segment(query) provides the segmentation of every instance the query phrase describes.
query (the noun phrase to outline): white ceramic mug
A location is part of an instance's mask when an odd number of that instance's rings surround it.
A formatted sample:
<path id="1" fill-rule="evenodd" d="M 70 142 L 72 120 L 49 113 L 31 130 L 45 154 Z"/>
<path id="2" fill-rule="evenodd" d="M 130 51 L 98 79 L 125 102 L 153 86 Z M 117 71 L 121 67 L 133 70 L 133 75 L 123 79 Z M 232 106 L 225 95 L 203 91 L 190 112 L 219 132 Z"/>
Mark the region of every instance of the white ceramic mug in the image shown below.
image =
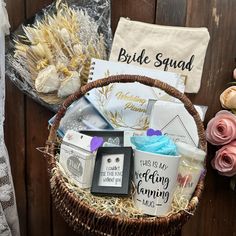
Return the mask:
<path id="1" fill-rule="evenodd" d="M 180 156 L 174 156 L 162 155 L 140 151 L 138 150 L 134 150 L 134 181 L 136 189 L 134 199 L 136 207 L 144 213 L 149 215 L 162 216 L 166 215 L 171 209 L 171 205 L 173 197 L 174 192 L 176 187 L 178 170 L 179 164 Z"/>

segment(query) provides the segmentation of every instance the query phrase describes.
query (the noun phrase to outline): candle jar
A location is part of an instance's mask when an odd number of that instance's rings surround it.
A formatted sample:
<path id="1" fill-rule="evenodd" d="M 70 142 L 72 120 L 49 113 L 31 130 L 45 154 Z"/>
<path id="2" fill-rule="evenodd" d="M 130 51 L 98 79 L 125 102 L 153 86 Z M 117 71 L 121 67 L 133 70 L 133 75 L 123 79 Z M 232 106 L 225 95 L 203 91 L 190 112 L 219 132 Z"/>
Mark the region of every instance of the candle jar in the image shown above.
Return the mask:
<path id="1" fill-rule="evenodd" d="M 177 149 L 179 153 L 181 156 L 180 160 L 180 164 L 178 173 L 176 194 L 181 197 L 189 201 L 195 189 L 201 175 L 205 168 L 204 166 L 204 162 L 206 154 L 204 151 L 188 144 L 180 142 L 177 142 L 176 145 L 177 145 Z"/>

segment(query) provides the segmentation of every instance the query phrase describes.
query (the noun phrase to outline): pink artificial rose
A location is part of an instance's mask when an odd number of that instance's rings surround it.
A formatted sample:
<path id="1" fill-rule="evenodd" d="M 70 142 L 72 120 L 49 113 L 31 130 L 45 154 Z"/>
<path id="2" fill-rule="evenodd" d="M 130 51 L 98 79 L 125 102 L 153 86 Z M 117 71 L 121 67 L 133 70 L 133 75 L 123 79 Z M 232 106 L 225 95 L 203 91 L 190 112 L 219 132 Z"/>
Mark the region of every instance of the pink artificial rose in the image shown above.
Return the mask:
<path id="1" fill-rule="evenodd" d="M 231 142 L 231 143 L 224 146 L 216 152 L 216 154 L 214 158 L 211 163 L 213 168 L 215 169 L 222 175 L 232 177 L 230 176 L 236 175 L 236 141 Z"/>
<path id="2" fill-rule="evenodd" d="M 214 145 L 223 145 L 229 143 L 235 139 L 236 139 L 236 116 L 230 112 L 225 110 L 222 110 L 217 113 L 214 118 L 212 118 L 209 122 L 207 126 L 206 133 L 206 138 L 208 142 Z"/>

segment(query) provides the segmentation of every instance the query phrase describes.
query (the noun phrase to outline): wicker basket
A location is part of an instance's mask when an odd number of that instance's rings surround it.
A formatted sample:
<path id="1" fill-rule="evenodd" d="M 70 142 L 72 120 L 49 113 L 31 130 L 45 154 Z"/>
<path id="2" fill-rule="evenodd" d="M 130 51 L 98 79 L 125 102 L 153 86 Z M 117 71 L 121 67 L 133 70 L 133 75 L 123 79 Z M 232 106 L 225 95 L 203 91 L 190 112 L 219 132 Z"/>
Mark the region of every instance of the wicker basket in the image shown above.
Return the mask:
<path id="1" fill-rule="evenodd" d="M 79 91 L 69 97 L 62 105 L 57 114 L 53 125 L 52 125 L 46 146 L 46 152 L 45 156 L 48 162 L 49 178 L 54 184 L 51 188 L 52 196 L 57 209 L 58 209 L 68 224 L 76 231 L 86 235 L 121 235 L 119 236 L 132 235 L 142 236 L 151 235 L 172 235 L 181 228 L 195 211 L 203 190 L 205 174 L 202 174 L 194 193 L 187 207 L 186 211 L 179 211 L 179 212 L 166 217 L 159 217 L 147 218 L 143 217 L 136 219 L 126 218 L 108 214 L 102 214 L 78 198 L 72 191 L 67 188 L 65 180 L 56 164 L 55 154 L 58 147 L 57 138 L 57 130 L 61 119 L 64 115 L 69 105 L 76 100 L 80 98 L 89 91 L 94 88 L 105 86 L 111 83 L 122 82 L 122 83 L 139 82 L 148 86 L 159 88 L 172 96 L 177 98 L 184 103 L 185 107 L 195 120 L 198 129 L 199 141 L 199 147 L 206 152 L 206 144 L 204 128 L 201 120 L 196 110 L 189 99 L 183 94 L 174 88 L 165 83 L 144 76 L 128 75 L 117 75 L 89 83 L 81 88 Z"/>

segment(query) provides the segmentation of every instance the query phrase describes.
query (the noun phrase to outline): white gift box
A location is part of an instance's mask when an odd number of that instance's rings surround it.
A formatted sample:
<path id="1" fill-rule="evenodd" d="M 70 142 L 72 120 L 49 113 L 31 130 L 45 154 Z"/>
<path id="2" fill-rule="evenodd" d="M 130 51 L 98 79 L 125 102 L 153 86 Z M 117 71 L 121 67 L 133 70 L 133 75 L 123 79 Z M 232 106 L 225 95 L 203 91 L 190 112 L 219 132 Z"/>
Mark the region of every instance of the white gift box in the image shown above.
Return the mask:
<path id="1" fill-rule="evenodd" d="M 91 186 L 94 167 L 95 159 L 95 154 L 90 151 L 90 145 L 92 138 L 86 135 L 70 130 L 65 134 L 63 141 L 61 145 L 60 157 L 59 162 L 65 171 L 68 176 L 75 184 L 81 188 L 90 188 Z"/>
<path id="2" fill-rule="evenodd" d="M 180 156 L 176 156 L 162 155 L 136 150 L 134 152 L 134 182 L 136 191 L 134 196 L 134 200 L 135 206 L 139 209 L 144 213 L 150 215 L 159 216 L 163 216 L 170 212 L 173 196 L 177 183 L 177 178 Z"/>
<path id="3" fill-rule="evenodd" d="M 188 112 L 182 103 L 169 102 L 165 101 L 156 101 L 152 109 L 150 120 L 150 128 L 161 130 L 163 134 L 165 134 L 172 138 L 174 142 L 179 141 L 195 146 L 198 146 L 199 139 L 196 124 L 192 116 Z M 204 120 L 205 113 L 204 110 L 205 106 L 203 110 L 200 106 L 195 106 L 195 107 L 199 114 L 201 120 Z"/>

